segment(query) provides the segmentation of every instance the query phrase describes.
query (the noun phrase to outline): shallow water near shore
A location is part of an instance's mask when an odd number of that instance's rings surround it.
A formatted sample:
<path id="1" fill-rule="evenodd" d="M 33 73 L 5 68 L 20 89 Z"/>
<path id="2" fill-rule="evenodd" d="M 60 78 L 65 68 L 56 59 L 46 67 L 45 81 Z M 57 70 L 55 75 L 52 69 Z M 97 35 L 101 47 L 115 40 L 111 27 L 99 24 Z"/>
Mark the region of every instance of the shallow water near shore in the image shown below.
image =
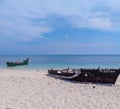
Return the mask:
<path id="1" fill-rule="evenodd" d="M 69 67 L 74 68 L 95 68 L 100 67 L 105 68 L 109 67 L 110 68 L 119 68 L 120 66 L 120 55 L 3 55 L 1 56 L 0 57 L 0 68 L 9 68 L 6 66 L 6 62 L 9 61 L 13 62 L 16 61 L 21 61 L 27 58 L 28 57 L 30 58 L 29 65 L 21 66 L 14 67 L 14 68 L 23 69 L 23 68 L 26 69 L 38 69 L 38 68 L 42 69 L 59 68 L 65 68 Z"/>

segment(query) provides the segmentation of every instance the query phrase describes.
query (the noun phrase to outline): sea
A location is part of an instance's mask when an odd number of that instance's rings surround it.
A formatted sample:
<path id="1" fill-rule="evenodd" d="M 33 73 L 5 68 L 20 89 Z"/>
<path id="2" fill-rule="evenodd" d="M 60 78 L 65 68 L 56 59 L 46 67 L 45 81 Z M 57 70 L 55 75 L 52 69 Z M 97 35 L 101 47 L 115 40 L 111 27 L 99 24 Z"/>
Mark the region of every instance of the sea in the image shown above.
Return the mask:
<path id="1" fill-rule="evenodd" d="M 7 69 L 10 67 L 7 67 L 6 62 L 8 61 L 13 62 L 17 61 L 21 61 L 27 58 L 28 56 L 30 60 L 29 59 L 29 64 L 27 65 L 12 67 L 14 70 L 14 68 L 17 69 L 52 69 L 50 68 L 58 69 L 69 68 L 67 67 L 72 68 L 98 68 L 96 67 L 105 68 L 120 68 L 120 55 L 0 55 L 0 69 Z"/>

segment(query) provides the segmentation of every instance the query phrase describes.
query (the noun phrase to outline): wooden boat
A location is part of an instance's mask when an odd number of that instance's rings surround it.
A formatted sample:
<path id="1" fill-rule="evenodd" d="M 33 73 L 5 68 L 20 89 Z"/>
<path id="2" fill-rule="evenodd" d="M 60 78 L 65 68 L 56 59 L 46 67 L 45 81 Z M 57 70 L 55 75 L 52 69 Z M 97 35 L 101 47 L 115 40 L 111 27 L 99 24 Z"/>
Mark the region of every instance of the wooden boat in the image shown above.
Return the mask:
<path id="1" fill-rule="evenodd" d="M 28 58 L 24 60 L 21 62 L 6 62 L 7 66 L 10 67 L 23 65 L 28 65 L 29 60 L 29 56 Z"/>
<path id="2" fill-rule="evenodd" d="M 76 81 L 83 82 L 87 82 L 102 83 L 106 83 L 115 84 L 116 81 L 120 73 L 120 69 L 105 69 L 107 68 L 102 69 L 98 68 L 94 69 L 86 69 L 80 68 L 82 69 L 70 69 L 56 70 L 50 69 L 52 70 L 48 70 L 48 74 L 55 77 L 67 80 Z"/>

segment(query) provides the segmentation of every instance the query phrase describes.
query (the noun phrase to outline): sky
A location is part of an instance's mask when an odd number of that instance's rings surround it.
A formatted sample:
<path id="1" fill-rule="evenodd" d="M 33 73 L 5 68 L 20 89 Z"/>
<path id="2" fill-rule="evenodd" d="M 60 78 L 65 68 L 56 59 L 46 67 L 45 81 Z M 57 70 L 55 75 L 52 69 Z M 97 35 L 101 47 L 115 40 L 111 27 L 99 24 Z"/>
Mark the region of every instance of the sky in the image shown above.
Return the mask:
<path id="1" fill-rule="evenodd" d="M 0 55 L 12 55 L 16 54 L 20 55 L 33 54 L 120 54 L 120 0 L 0 0 Z"/>

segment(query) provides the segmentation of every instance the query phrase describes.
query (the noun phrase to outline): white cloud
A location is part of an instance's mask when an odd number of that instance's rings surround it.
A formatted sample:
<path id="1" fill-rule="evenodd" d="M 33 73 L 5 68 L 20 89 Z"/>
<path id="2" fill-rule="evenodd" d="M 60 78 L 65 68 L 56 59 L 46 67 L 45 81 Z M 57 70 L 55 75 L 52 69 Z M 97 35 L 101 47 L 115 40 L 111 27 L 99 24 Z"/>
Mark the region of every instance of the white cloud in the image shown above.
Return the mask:
<path id="1" fill-rule="evenodd" d="M 17 39 L 26 40 L 24 39 L 30 40 L 34 40 L 34 38 L 43 37 L 44 37 L 43 34 L 46 33 L 50 32 L 54 30 L 54 27 L 50 27 L 44 19 L 48 18 L 50 14 L 51 15 L 60 15 L 66 18 L 71 23 L 71 27 L 75 27 L 80 28 L 84 27 L 87 28 L 92 28 L 107 31 L 115 30 L 119 30 L 120 28 L 120 19 L 118 14 L 120 10 L 120 1 L 118 0 L 93 0 L 91 3 L 91 0 L 43 0 L 16 0 L 18 1 L 12 0 L 6 0 L 8 1 L 3 1 L 0 7 L 0 34 L 4 34 L 8 37 L 10 37 L 14 39 L 14 36 L 20 37 Z M 32 22 L 35 23 L 30 19 L 35 19 L 33 18 L 38 18 L 42 19 L 37 26 L 32 24 Z"/>
<path id="2" fill-rule="evenodd" d="M 36 13 L 35 15 L 33 10 L 33 14 L 32 12 L 30 12 L 29 8 L 32 8 L 30 7 L 29 6 L 27 11 L 27 9 L 24 9 L 28 7 L 23 6 L 21 8 L 21 4 L 22 4 L 24 3 L 19 1 L 19 0 L 13 4 L 12 0 L 10 1 L 12 2 L 6 2 L 9 3 L 3 6 L 5 7 L 1 7 L 0 14 L 0 34 L 2 34 L 2 35 L 7 37 L 8 39 L 10 36 L 11 40 L 26 41 L 31 41 L 37 38 L 43 38 L 43 35 L 41 34 L 47 33 L 51 31 L 52 31 L 52 27 L 48 26 L 48 24 L 43 23 L 37 26 L 33 26 L 32 23 L 31 19 L 37 17 L 38 17 Z M 46 16 L 42 16 L 40 13 L 40 18 L 44 18 Z M 33 9 L 35 9 L 34 7 Z"/>
<path id="3" fill-rule="evenodd" d="M 75 0 L 77 1 L 71 0 L 67 0 L 63 2 L 62 0 L 61 1 L 57 0 L 59 1 L 59 4 L 56 5 L 51 8 L 49 7 L 52 12 L 62 15 L 68 19 L 71 23 L 72 28 L 73 27 L 82 28 L 82 27 L 87 28 L 92 28 L 105 31 L 118 31 L 120 28 L 119 22 L 120 22 L 119 14 L 118 14 L 120 10 L 120 1 L 118 0 L 105 0 L 93 0 L 91 3 L 91 0 Z"/>
<path id="4" fill-rule="evenodd" d="M 78 18 L 72 21 L 71 21 L 73 25 L 73 27 L 82 28 L 90 28 L 97 29 L 105 31 L 109 31 L 114 30 L 113 25 L 114 22 L 110 21 L 112 20 L 108 18 L 96 17 L 92 16 L 94 17 L 90 17 L 89 19 L 89 17 L 84 19 L 82 18 Z"/>
<path id="5" fill-rule="evenodd" d="M 92 18 L 90 19 L 89 20 L 89 26 L 97 29 L 106 30 L 112 30 L 112 28 L 113 30 L 112 23 L 109 18 L 104 19 L 106 18 Z"/>

